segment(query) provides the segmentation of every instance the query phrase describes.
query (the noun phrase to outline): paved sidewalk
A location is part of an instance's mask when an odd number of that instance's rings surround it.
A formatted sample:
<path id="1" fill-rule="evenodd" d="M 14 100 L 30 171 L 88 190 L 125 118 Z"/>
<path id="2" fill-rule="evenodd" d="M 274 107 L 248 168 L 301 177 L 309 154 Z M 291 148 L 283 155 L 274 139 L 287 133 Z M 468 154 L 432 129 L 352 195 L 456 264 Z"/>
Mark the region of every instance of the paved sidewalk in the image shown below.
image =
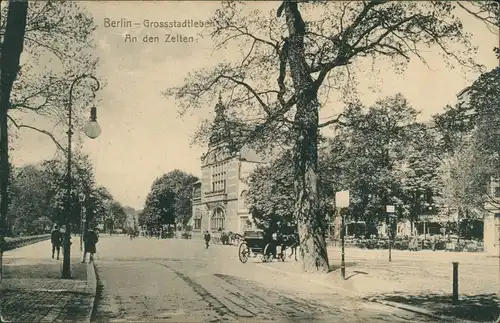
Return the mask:
<path id="1" fill-rule="evenodd" d="M 346 249 L 346 280 L 342 280 L 340 276 L 340 250 L 331 248 L 329 253 L 331 272 L 327 274 L 303 274 L 300 263 L 288 259 L 283 263 L 274 262 L 258 264 L 259 266 L 293 276 L 298 276 L 311 282 L 343 293 L 347 296 L 380 302 L 390 306 L 396 306 L 407 307 L 411 311 L 420 309 L 428 314 L 432 313 L 437 316 L 451 317 L 452 320 L 462 320 L 478 322 L 491 322 L 499 315 L 500 301 L 497 296 L 500 285 L 498 281 L 498 259 L 490 258 L 482 254 L 433 252 L 411 252 L 399 251 L 393 252 L 392 262 L 388 262 L 388 250 L 366 250 Z M 452 261 L 459 261 L 459 285 L 460 305 L 451 305 L 452 281 Z"/>
<path id="2" fill-rule="evenodd" d="M 8 321 L 15 322 L 76 322 L 89 321 L 95 295 L 95 286 L 87 278 L 94 278 L 92 273 L 87 277 L 87 270 L 93 270 L 92 265 L 81 264 L 78 238 L 73 237 L 72 250 L 72 279 L 68 280 L 61 279 L 62 259 L 62 253 L 59 261 L 51 258 L 51 246 L 50 241 L 45 241 L 9 251 L 4 253 L 4 275 L 2 281 L 0 303 L 3 315 Z"/>

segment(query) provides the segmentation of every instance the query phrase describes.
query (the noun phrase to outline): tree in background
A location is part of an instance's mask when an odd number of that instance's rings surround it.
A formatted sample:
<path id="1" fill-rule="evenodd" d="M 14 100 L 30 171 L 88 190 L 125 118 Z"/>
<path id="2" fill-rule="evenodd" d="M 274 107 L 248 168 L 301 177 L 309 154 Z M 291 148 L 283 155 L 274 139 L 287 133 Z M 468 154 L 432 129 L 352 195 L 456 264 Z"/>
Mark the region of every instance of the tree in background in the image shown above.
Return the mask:
<path id="1" fill-rule="evenodd" d="M 48 232 L 54 223 L 61 225 L 66 215 L 66 161 L 58 159 L 44 161 L 38 165 L 30 165 L 14 168 L 11 191 L 11 198 L 12 202 L 9 209 L 8 223 L 11 231 L 14 235 L 23 234 L 36 234 L 42 232 Z M 126 221 L 126 215 L 123 208 L 119 202 L 115 201 L 113 197 L 105 187 L 97 186 L 95 182 L 93 168 L 87 156 L 78 152 L 75 156 L 73 167 L 73 181 L 72 202 L 73 208 L 71 218 L 77 233 L 81 229 L 83 210 L 85 210 L 85 219 L 87 224 L 104 224 L 105 220 L 109 220 L 109 214 L 113 215 L 111 228 L 122 228 Z"/>
<path id="2" fill-rule="evenodd" d="M 114 232 L 118 229 L 122 229 L 126 228 L 127 216 L 124 208 L 119 201 L 112 201 L 109 207 L 109 211 L 105 219 L 104 224 L 106 229 L 110 232 Z"/>
<path id="3" fill-rule="evenodd" d="M 248 181 L 249 182 L 248 199 L 249 211 L 256 226 L 261 229 L 276 228 L 278 225 L 285 228 L 296 227 L 296 222 L 293 216 L 294 208 L 294 192 L 293 177 L 292 154 L 290 151 L 285 151 L 281 156 L 267 165 L 259 166 L 250 174 Z M 320 170 L 322 171 L 319 184 L 320 204 L 321 213 L 328 219 L 333 212 L 331 204 L 333 197 L 333 188 L 328 171 L 327 165 L 321 165 Z M 326 158 L 321 158 L 320 161 L 326 160 Z M 325 220 L 325 225 L 329 222 Z"/>
<path id="4" fill-rule="evenodd" d="M 293 160 L 295 196 L 294 216 L 298 224 L 303 268 L 305 272 L 329 270 L 324 228 L 324 218 L 319 209 L 318 182 L 318 136 L 320 128 L 339 122 L 339 116 L 320 124 L 318 115 L 320 107 L 325 107 L 331 90 L 350 95 L 355 86 L 352 82 L 357 63 L 368 57 L 375 62 L 388 57 L 395 65 L 396 70 L 401 70 L 413 56 L 425 63 L 422 47 L 436 47 L 441 49 L 445 60 L 451 58 L 460 65 L 475 66 L 471 59 L 474 48 L 470 45 L 469 37 L 463 30 L 461 21 L 453 15 L 457 7 L 451 2 L 398 2 L 376 1 L 348 2 L 298 2 L 286 0 L 279 5 L 278 10 L 265 13 L 256 10 L 245 12 L 243 3 L 227 2 L 216 12 L 210 32 L 216 49 L 225 50 L 229 45 L 241 48 L 241 60 L 234 62 L 222 62 L 214 68 L 190 73 L 181 87 L 167 90 L 165 95 L 172 95 L 180 100 L 182 111 L 204 107 L 221 93 L 227 93 L 225 103 L 225 125 L 231 134 L 230 138 L 225 138 L 225 149 L 232 153 L 238 152 L 245 145 L 261 149 L 280 142 L 293 147 Z M 210 132 L 207 128 L 211 122 L 203 122 L 194 139 L 205 144 Z M 315 11 L 317 20 L 304 19 L 302 13 Z M 451 44 L 460 45 L 460 52 L 451 49 Z"/>
<path id="5" fill-rule="evenodd" d="M 412 221 L 412 223 L 420 221 L 419 215 L 424 215 L 436 214 L 439 210 L 440 205 L 438 200 L 442 193 L 442 188 L 438 176 L 441 163 L 442 153 L 439 148 L 435 131 L 428 125 L 420 123 L 416 123 L 409 127 L 409 140 L 405 146 L 405 152 L 401 171 L 401 194 L 400 199 L 403 206 L 403 213 L 404 217 Z"/>
<path id="6" fill-rule="evenodd" d="M 473 109 L 477 127 L 474 133 L 475 143 L 480 151 L 481 150 L 489 162 L 489 175 L 500 179 L 500 85 L 500 66 L 491 71 L 483 74 L 472 84 L 471 89 L 469 105 L 471 109 Z M 490 198 L 489 201 L 493 203 L 495 199 Z"/>
<path id="7" fill-rule="evenodd" d="M 141 222 L 151 228 L 166 224 L 174 224 L 178 223 L 187 224 L 191 216 L 192 210 L 192 196 L 193 184 L 198 181 L 197 177 L 179 170 L 174 170 L 157 178 L 153 183 L 149 194 L 146 200 L 144 209 L 141 216 Z"/>
<path id="8" fill-rule="evenodd" d="M 124 211 L 126 215 L 126 228 L 129 230 L 138 230 L 138 211 L 135 209 L 129 206 L 124 206 Z"/>
<path id="9" fill-rule="evenodd" d="M 14 178 L 12 184 L 12 194 L 8 217 L 10 226 L 9 230 L 13 235 L 17 236 L 21 234 L 26 235 L 32 235 L 50 232 L 52 225 L 51 215 L 53 210 L 50 201 L 51 198 L 50 193 L 47 189 L 47 179 L 41 166 L 28 165 L 23 167 L 13 169 Z"/>
<path id="10" fill-rule="evenodd" d="M 95 182 L 93 167 L 88 156 L 78 152 L 74 152 L 72 167 L 72 190 L 71 195 L 72 199 L 71 203 L 72 207 L 71 214 L 71 218 L 75 219 L 75 223 L 79 224 L 81 220 L 81 204 L 82 200 L 91 194 L 94 190 Z M 43 162 L 42 165 L 48 179 L 48 190 L 52 193 L 53 213 L 55 223 L 64 224 L 64 219 L 67 215 L 67 199 L 66 195 L 67 179 L 66 175 L 67 169 L 66 159 L 54 159 Z"/>
<path id="11" fill-rule="evenodd" d="M 92 190 L 88 196 L 86 196 L 84 204 L 86 211 L 86 223 L 89 225 L 96 225 L 105 223 L 105 219 L 109 214 L 110 206 L 114 199 L 112 195 L 106 187 L 100 186 L 94 186 Z"/>
<path id="12" fill-rule="evenodd" d="M 497 197 L 491 195 L 488 188 L 490 180 L 500 177 L 499 161 L 500 146 L 498 145 L 500 124 L 499 105 L 500 68 L 496 68 L 483 74 L 466 90 L 469 95 L 467 101 L 459 103 L 454 106 L 447 106 L 444 113 L 434 116 L 437 133 L 443 153 L 439 179 L 443 192 L 441 203 L 449 208 L 449 213 L 456 213 L 458 217 L 456 228 L 460 240 L 460 221 L 464 220 L 465 222 L 482 217 L 483 212 L 488 211 L 487 205 L 500 206 Z"/>
<path id="13" fill-rule="evenodd" d="M 352 220 L 366 222 L 368 234 L 377 233 L 377 224 L 386 219 L 385 205 L 396 205 L 398 217 L 417 221 L 419 215 L 427 211 L 433 204 L 432 198 L 438 190 L 435 178 L 439 161 L 437 157 L 434 137 L 427 126 L 416 121 L 418 113 L 400 93 L 393 96 L 380 99 L 373 106 L 363 107 L 360 103 L 348 105 L 344 110 L 342 122 L 337 125 L 335 136 L 328 141 L 327 152 L 329 173 L 327 174 L 336 185 L 336 190 L 349 190 L 351 199 L 350 214 Z"/>

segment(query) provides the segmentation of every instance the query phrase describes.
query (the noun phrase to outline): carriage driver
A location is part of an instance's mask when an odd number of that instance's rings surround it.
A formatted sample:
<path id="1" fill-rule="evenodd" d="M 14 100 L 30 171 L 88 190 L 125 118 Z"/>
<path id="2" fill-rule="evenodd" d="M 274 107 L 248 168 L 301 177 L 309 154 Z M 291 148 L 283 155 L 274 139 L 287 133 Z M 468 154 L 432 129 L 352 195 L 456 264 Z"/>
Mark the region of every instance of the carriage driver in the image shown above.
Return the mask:
<path id="1" fill-rule="evenodd" d="M 282 239 L 281 234 L 278 228 L 272 233 L 271 246 L 272 244 L 271 250 L 273 255 L 273 259 L 277 257 L 277 249 L 279 245 L 281 249 L 282 247 Z"/>

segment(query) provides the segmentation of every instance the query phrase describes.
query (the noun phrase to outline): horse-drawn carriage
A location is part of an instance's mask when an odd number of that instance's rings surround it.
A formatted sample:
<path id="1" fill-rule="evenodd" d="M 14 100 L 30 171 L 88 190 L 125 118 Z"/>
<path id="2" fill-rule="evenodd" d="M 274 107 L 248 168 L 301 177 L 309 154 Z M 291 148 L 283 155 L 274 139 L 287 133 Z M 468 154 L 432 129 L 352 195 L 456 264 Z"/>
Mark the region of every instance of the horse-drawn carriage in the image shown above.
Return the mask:
<path id="1" fill-rule="evenodd" d="M 262 262 L 270 262 L 274 259 L 285 262 L 286 250 L 290 251 L 289 257 L 295 254 L 295 260 L 299 260 L 298 259 L 296 250 L 299 242 L 292 238 L 293 237 L 286 236 L 276 241 L 266 237 L 265 233 L 261 230 L 256 230 L 254 231 L 245 231 L 243 238 L 245 240 L 239 244 L 238 252 L 239 258 L 242 263 L 246 263 L 250 257 L 255 257 L 260 255 Z"/>

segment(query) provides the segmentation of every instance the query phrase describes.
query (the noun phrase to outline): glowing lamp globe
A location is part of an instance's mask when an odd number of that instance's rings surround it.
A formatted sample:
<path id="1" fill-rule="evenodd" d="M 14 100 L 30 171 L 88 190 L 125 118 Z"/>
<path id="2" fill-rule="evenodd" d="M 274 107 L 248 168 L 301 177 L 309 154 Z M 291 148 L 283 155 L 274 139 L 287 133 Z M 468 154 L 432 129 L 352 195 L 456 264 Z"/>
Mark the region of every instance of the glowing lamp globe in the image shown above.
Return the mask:
<path id="1" fill-rule="evenodd" d="M 101 133 L 101 128 L 97 122 L 95 121 L 89 121 L 84 127 L 84 132 L 88 138 L 94 139 L 98 137 Z"/>
<path id="2" fill-rule="evenodd" d="M 101 128 L 96 120 L 96 107 L 92 107 L 91 110 L 91 115 L 88 123 L 85 125 L 83 130 L 87 137 L 94 139 L 98 137 L 101 133 Z"/>

